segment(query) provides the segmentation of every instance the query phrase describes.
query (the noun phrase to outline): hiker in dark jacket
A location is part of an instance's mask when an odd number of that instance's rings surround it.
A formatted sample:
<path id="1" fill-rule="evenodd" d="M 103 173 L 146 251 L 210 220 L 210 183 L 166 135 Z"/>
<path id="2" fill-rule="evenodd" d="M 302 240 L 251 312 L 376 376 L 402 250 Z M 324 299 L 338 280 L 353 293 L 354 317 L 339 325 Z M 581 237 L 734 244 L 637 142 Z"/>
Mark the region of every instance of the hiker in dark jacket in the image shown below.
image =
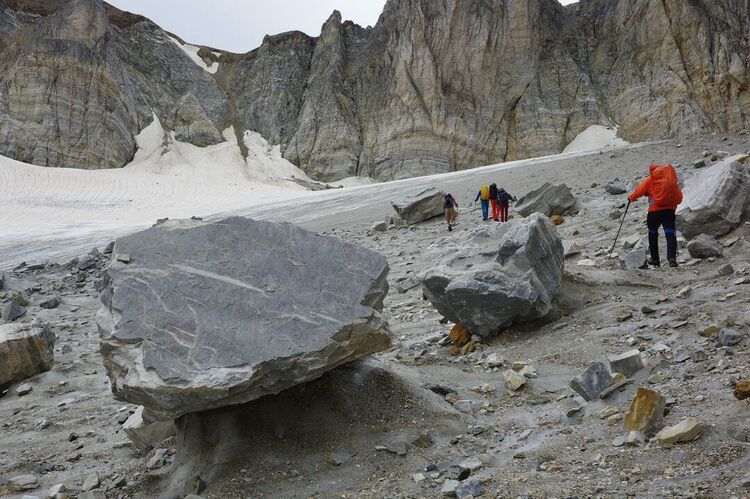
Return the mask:
<path id="1" fill-rule="evenodd" d="M 457 215 L 457 209 L 458 205 L 455 199 L 451 194 L 447 194 L 444 198 L 444 213 L 446 221 L 448 225 L 448 231 L 453 231 L 452 226 L 455 222 Z"/>
<path id="2" fill-rule="evenodd" d="M 507 222 L 509 219 L 509 202 L 517 199 L 509 193 L 503 188 L 499 188 L 497 193 L 496 198 L 499 211 L 500 221 L 503 222 Z"/>

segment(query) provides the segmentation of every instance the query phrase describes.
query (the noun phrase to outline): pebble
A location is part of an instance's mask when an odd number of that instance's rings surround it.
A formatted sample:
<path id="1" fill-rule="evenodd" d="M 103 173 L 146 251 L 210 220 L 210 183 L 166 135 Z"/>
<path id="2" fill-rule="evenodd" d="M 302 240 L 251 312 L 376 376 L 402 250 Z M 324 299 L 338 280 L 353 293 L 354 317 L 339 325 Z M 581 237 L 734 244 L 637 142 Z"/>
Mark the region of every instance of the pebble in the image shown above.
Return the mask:
<path id="1" fill-rule="evenodd" d="M 17 396 L 21 397 L 29 394 L 33 391 L 33 387 L 29 384 L 27 383 L 23 383 L 17 387 L 15 391 L 16 391 Z"/>

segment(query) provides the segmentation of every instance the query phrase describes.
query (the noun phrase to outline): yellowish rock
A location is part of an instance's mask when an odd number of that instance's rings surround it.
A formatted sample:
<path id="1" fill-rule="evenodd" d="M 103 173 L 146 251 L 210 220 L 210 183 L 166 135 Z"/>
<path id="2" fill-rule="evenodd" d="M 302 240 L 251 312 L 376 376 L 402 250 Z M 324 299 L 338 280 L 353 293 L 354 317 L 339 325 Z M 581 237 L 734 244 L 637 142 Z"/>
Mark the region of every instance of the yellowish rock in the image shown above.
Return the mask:
<path id="1" fill-rule="evenodd" d="M 663 444 L 672 444 L 692 441 L 696 439 L 701 435 L 702 429 L 700 422 L 695 417 L 689 417 L 684 419 L 676 425 L 665 428 L 657 434 L 656 438 Z"/>
<path id="2" fill-rule="evenodd" d="M 526 379 L 524 376 L 517 372 L 512 370 L 508 370 L 503 373 L 503 377 L 506 383 L 506 386 L 509 391 L 516 391 L 525 385 Z"/>
<path id="3" fill-rule="evenodd" d="M 665 399 L 658 392 L 641 387 L 639 387 L 624 418 L 623 429 L 626 432 L 646 432 L 660 426 L 663 419 L 663 415 L 665 406 Z"/>

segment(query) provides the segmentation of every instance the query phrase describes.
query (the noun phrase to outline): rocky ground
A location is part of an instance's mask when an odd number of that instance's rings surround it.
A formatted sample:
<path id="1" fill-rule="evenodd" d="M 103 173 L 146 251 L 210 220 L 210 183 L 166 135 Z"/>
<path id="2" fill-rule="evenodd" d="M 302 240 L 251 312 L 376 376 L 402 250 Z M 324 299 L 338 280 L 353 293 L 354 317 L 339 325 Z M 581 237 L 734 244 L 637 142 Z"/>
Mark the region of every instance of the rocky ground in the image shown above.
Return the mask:
<path id="1" fill-rule="evenodd" d="M 748 497 L 750 433 L 747 402 L 734 398 L 734 382 L 750 378 L 748 335 L 750 325 L 750 227 L 747 223 L 722 239 L 723 257 L 694 260 L 681 248 L 681 267 L 631 271 L 607 255 L 624 208 L 625 196 L 608 194 L 603 187 L 613 181 L 629 190 L 651 160 L 678 162 L 682 178 L 694 172 L 692 164 L 707 151 L 744 152 L 749 146 L 748 136 L 711 136 L 678 143 L 673 141 L 505 171 L 490 179 L 485 172 L 435 183 L 454 194 L 461 206 L 458 225 L 450 234 L 440 219 L 406 228 L 371 231 L 372 224 L 390 212 L 386 199 L 367 198 L 352 213 L 305 218 L 303 225 L 383 252 L 391 265 L 391 290 L 384 305 L 393 333 L 393 348 L 365 362 L 334 371 L 318 381 L 249 406 L 247 424 L 259 427 L 247 451 L 247 460 L 224 469 L 200 494 L 204 497 L 437 497 L 458 484 L 458 497 Z M 174 497 L 169 480 L 175 442 L 169 440 L 147 455 L 137 454 L 120 427 L 134 407 L 114 400 L 99 356 L 94 316 L 98 307 L 98 280 L 108 257 L 102 254 L 89 269 L 79 270 L 80 261 L 6 272 L 4 298 L 19 290 L 30 303 L 22 320 L 48 321 L 57 336 L 54 369 L 11 387 L 0 398 L 0 495 L 45 497 L 49 488 L 61 482 L 74 496 L 89 487 L 93 490 L 87 497 Z M 470 203 L 480 183 L 494 180 L 518 196 L 546 181 L 570 185 L 582 209 L 557 227 L 564 241 L 575 242 L 581 252 L 567 257 L 563 288 L 556 310 L 547 320 L 510 328 L 494 339 L 477 341 L 473 352 L 454 356 L 446 339 L 451 328 L 424 298 L 415 278 L 428 264 L 424 250 L 444 237 L 456 239 L 484 223 Z M 703 433 L 696 441 L 668 446 L 655 441 L 623 446 L 622 418 L 639 386 L 656 390 L 667 399 L 667 427 L 689 416 L 699 419 Z M 603 400 L 585 402 L 569 388 L 569 381 L 594 362 L 637 347 L 646 363 L 630 383 Z M 645 243 L 645 202 L 631 206 L 616 253 L 625 253 L 623 246 Z M 733 346 L 721 346 L 709 338 L 713 326 L 736 329 L 743 338 Z M 509 392 L 503 373 L 526 367 L 525 386 Z M 11 491 L 11 478 L 32 474 L 38 485 L 25 492 Z M 56 295 L 62 299 L 58 308 L 42 309 L 40 303 Z M 293 221 L 295 210 L 313 212 L 316 206 L 299 206 L 286 212 Z"/>

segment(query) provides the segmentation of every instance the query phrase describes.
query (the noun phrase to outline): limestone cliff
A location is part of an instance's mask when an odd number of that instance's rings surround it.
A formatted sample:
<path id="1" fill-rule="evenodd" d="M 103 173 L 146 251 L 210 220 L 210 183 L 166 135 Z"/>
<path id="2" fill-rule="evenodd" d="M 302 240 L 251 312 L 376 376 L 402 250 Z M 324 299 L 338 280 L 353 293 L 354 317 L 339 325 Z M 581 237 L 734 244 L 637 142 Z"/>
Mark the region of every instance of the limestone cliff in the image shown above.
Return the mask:
<path id="1" fill-rule="evenodd" d="M 618 124 L 624 138 L 633 141 L 710 131 L 734 131 L 750 126 L 750 0 L 585 0 L 565 8 L 553 0 L 389 0 L 376 26 L 364 29 L 333 13 L 317 39 L 295 31 L 267 37 L 260 48 L 246 54 L 232 54 L 202 47 L 197 55 L 220 65 L 214 75 L 200 67 L 157 26 L 146 19 L 120 11 L 97 0 L 0 0 L 0 153 L 37 164 L 94 168 L 125 165 L 134 152 L 134 135 L 150 121 L 153 109 L 176 138 L 203 146 L 221 140 L 220 130 L 228 126 L 257 131 L 273 144 L 280 144 L 285 157 L 321 180 L 335 180 L 355 174 L 390 179 L 461 169 L 505 160 L 558 152 L 590 124 Z"/>

